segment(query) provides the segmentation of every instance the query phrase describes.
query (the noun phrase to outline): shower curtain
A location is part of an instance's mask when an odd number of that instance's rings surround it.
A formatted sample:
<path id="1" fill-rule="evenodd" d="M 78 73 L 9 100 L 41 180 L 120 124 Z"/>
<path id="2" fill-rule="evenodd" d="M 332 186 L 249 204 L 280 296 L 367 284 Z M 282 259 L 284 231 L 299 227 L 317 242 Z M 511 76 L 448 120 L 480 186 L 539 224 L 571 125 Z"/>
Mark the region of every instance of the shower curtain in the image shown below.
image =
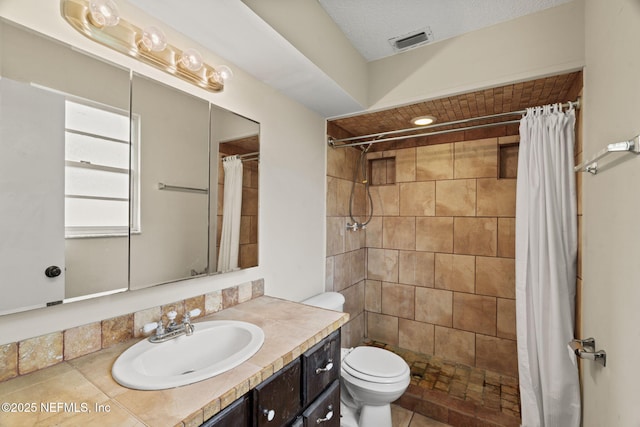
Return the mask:
<path id="1" fill-rule="evenodd" d="M 576 427 L 580 425 L 580 392 L 576 358 L 568 349 L 568 343 L 573 337 L 577 242 L 577 220 L 575 178 L 573 170 L 575 110 L 571 107 L 564 113 L 560 105 L 529 108 L 520 123 L 520 140 L 517 180 L 516 223 L 516 306 L 518 361 L 520 383 L 522 427 Z"/>
<path id="2" fill-rule="evenodd" d="M 243 168 L 241 159 L 237 156 L 232 156 L 223 158 L 224 180 L 223 209 L 223 215 L 221 235 L 217 269 L 218 272 L 224 272 L 231 271 L 238 268 L 242 195 L 242 188 Z"/>

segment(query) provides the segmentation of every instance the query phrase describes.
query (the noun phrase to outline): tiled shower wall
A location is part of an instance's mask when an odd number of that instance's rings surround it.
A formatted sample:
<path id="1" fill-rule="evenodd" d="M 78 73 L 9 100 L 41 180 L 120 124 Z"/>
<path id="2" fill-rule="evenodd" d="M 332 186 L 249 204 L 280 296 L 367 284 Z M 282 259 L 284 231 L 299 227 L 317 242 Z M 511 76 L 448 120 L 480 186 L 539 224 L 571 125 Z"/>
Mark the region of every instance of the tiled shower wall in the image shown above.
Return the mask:
<path id="1" fill-rule="evenodd" d="M 327 266 L 326 289 L 340 292 L 346 296 L 346 308 L 352 319 L 344 328 L 345 346 L 355 346 L 365 337 L 419 352 L 516 376 L 515 288 L 514 277 L 515 178 L 497 179 L 499 164 L 509 169 L 505 175 L 515 177 L 516 164 L 513 158 L 498 160 L 499 147 L 517 142 L 517 136 L 485 139 L 370 153 L 367 159 L 393 158 L 393 162 L 375 162 L 371 176 L 388 176 L 388 184 L 370 187 L 374 205 L 372 220 L 365 232 L 346 231 L 349 221 L 349 200 L 359 149 L 328 149 L 327 186 Z M 367 208 L 363 184 L 356 184 L 354 215 L 363 218 Z"/>
<path id="2" fill-rule="evenodd" d="M 499 145 L 517 142 L 517 136 L 467 141 L 372 153 L 369 158 L 395 158 L 395 183 L 371 187 L 374 201 L 374 217 L 366 232 L 367 268 L 365 287 L 365 308 L 367 316 L 367 337 L 414 351 L 513 376 L 517 374 L 515 315 L 515 178 L 499 179 Z M 503 167 L 515 168 L 515 162 L 503 162 Z M 503 175 L 515 177 L 515 170 L 503 171 Z"/>
<path id="3" fill-rule="evenodd" d="M 365 290 L 365 231 L 347 231 L 346 224 L 352 222 L 349 215 L 349 202 L 353 184 L 354 173 L 360 150 L 353 148 L 336 149 L 328 148 L 327 159 L 327 248 L 325 290 L 341 292 L 346 298 L 345 309 L 350 315 L 350 320 L 342 329 L 342 346 L 351 347 L 357 345 L 363 340 L 365 332 L 364 298 Z M 364 186 L 360 183 L 355 186 L 354 200 L 352 213 L 358 221 L 363 222 L 365 213 L 364 194 Z"/>

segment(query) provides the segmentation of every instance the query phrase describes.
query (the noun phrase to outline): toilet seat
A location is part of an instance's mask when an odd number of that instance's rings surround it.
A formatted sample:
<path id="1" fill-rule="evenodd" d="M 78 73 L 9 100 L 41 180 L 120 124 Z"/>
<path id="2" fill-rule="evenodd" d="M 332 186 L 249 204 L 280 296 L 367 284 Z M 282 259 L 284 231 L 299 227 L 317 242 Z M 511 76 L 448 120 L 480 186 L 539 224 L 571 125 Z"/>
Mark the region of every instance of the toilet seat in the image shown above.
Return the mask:
<path id="1" fill-rule="evenodd" d="M 374 347 L 361 346 L 354 349 L 345 356 L 342 361 L 342 370 L 354 377 L 367 382 L 383 384 L 390 384 L 404 381 L 409 375 L 409 368 L 405 361 L 399 356 L 389 351 Z"/>

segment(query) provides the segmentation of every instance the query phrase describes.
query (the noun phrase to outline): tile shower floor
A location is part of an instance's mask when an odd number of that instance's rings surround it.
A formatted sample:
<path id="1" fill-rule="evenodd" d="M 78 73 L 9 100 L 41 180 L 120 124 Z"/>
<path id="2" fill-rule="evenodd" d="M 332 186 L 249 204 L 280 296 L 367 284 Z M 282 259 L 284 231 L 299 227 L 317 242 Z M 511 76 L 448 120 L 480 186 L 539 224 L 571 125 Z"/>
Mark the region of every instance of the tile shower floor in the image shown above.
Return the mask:
<path id="1" fill-rule="evenodd" d="M 511 377 L 445 360 L 440 358 L 416 353 L 379 342 L 371 341 L 364 344 L 387 349 L 401 356 L 411 367 L 411 382 L 406 392 L 395 404 L 412 412 L 452 426 L 505 427 L 516 427 L 520 425 L 520 398 L 517 378 Z M 418 426 L 431 424 L 422 424 L 423 419 Z"/>

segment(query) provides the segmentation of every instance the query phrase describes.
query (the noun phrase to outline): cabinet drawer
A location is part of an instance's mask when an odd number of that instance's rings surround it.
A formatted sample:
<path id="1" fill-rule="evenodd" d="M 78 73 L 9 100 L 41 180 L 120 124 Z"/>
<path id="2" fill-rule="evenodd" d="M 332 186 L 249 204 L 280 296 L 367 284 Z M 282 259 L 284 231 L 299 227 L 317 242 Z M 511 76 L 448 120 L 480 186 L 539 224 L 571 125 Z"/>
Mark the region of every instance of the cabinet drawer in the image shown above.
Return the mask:
<path id="1" fill-rule="evenodd" d="M 320 426 L 323 427 L 340 427 L 340 395 L 339 382 L 337 379 L 333 384 L 318 397 L 303 413 L 304 427 Z"/>
<path id="2" fill-rule="evenodd" d="M 259 427 L 266 426 L 270 427 L 286 425 L 299 413 L 302 407 L 301 402 L 301 363 L 299 357 L 280 371 L 276 373 L 266 381 L 259 385 L 253 390 L 254 406 L 254 425 Z"/>
<path id="3" fill-rule="evenodd" d="M 313 401 L 328 385 L 339 378 L 340 372 L 340 330 L 337 330 L 302 355 L 303 379 L 303 404 L 306 405 Z"/>
<path id="4" fill-rule="evenodd" d="M 222 411 L 203 423 L 200 427 L 249 427 L 251 418 L 251 409 L 249 395 L 245 395 L 238 399 Z"/>

